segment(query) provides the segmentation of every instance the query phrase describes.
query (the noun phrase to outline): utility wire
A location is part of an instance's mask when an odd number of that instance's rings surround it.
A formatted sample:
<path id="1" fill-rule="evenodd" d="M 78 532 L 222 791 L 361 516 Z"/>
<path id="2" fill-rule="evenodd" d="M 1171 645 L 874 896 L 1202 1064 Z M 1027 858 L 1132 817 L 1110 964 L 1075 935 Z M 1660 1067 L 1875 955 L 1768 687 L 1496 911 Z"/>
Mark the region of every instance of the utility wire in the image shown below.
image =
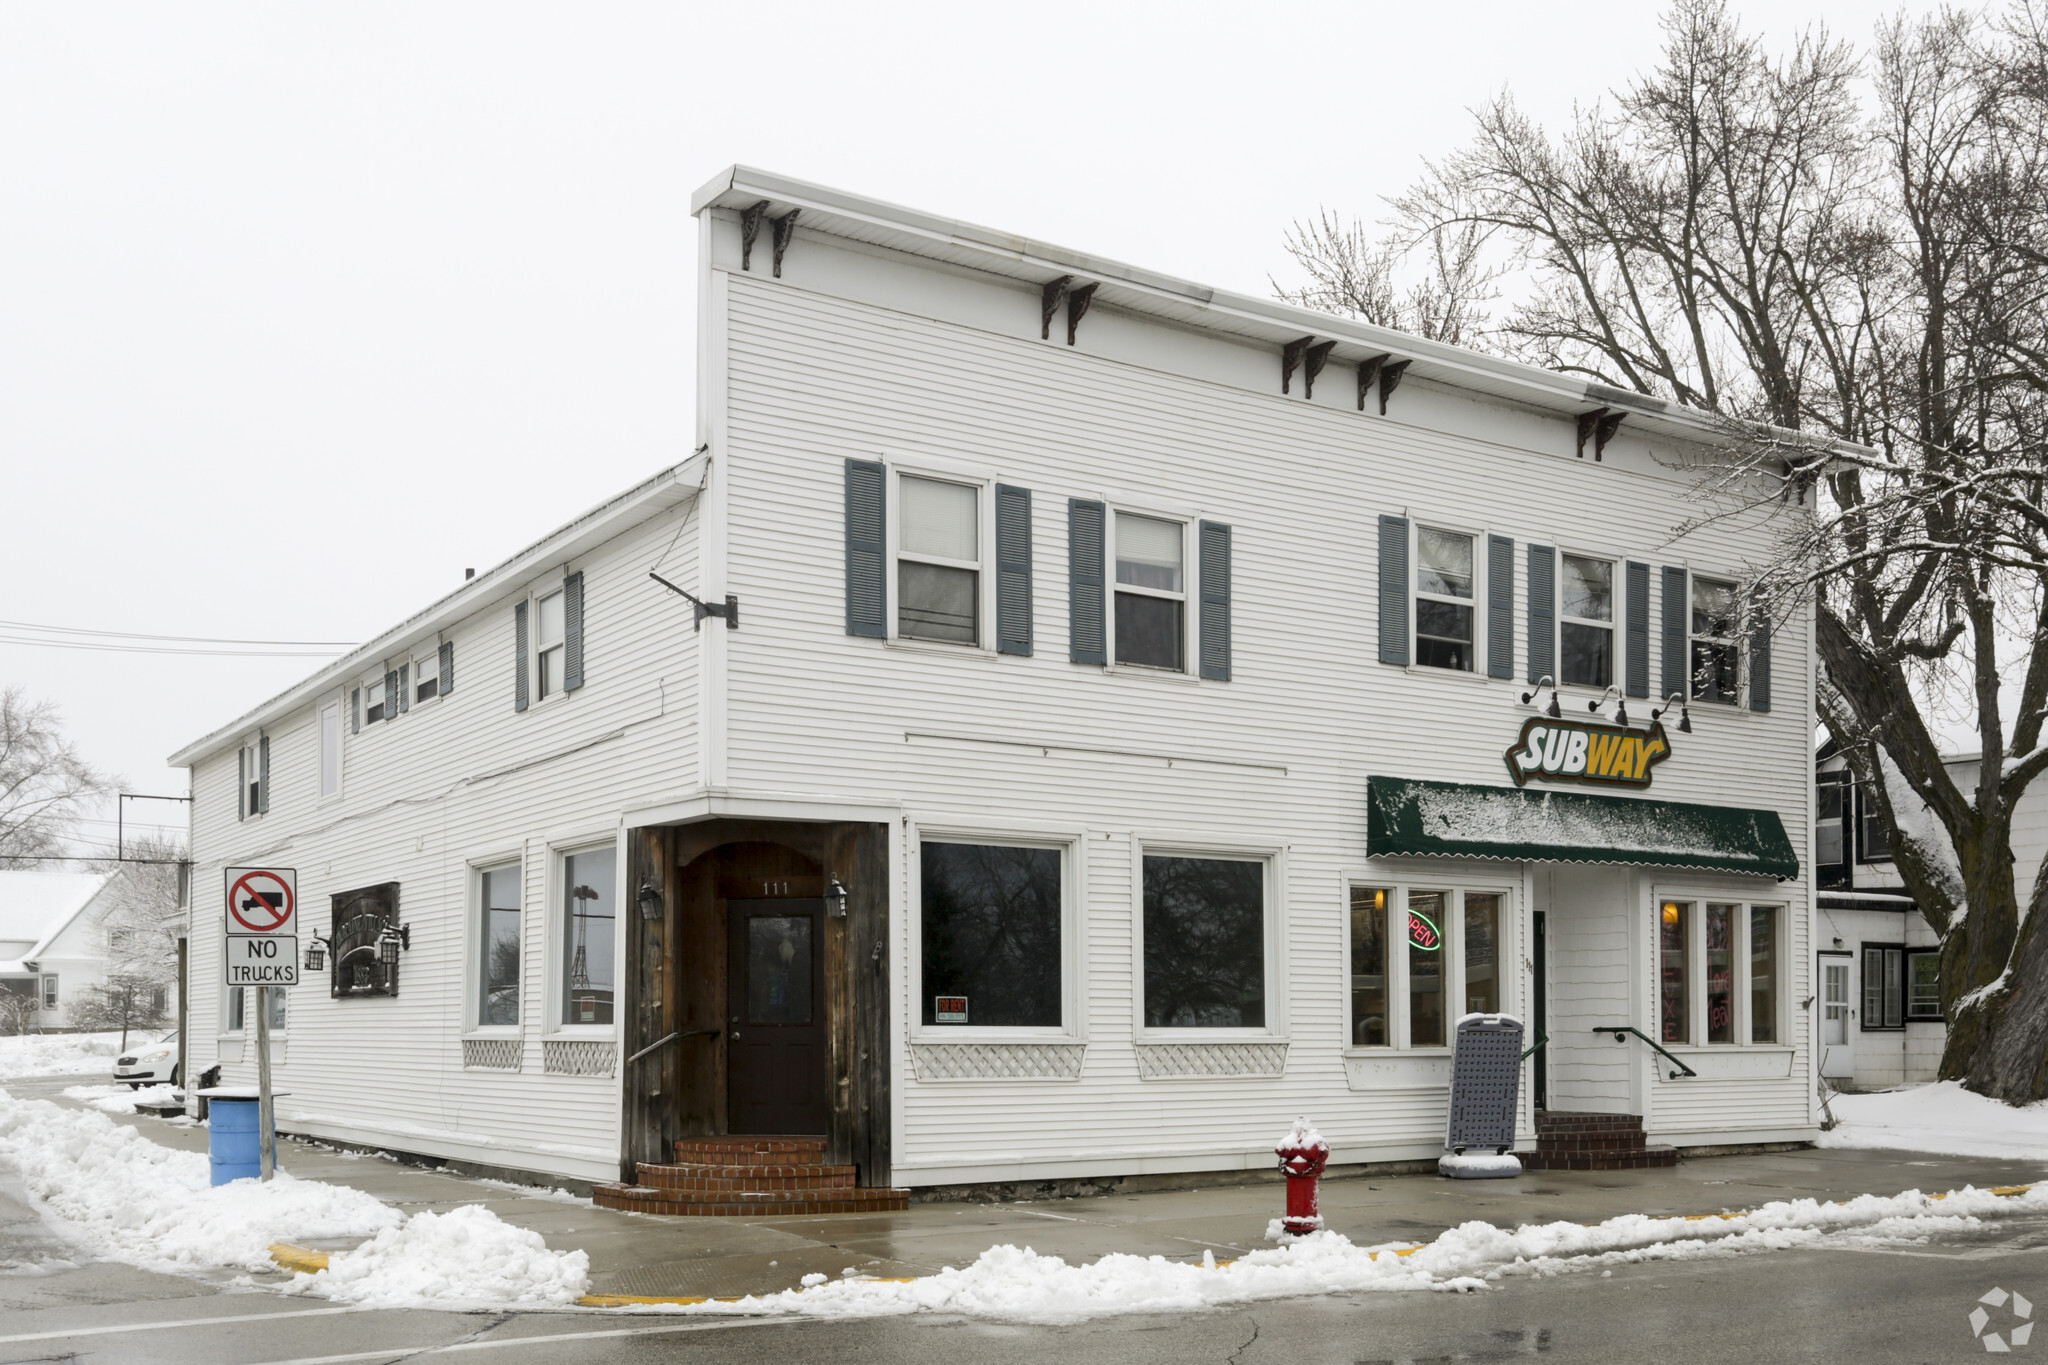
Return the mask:
<path id="1" fill-rule="evenodd" d="M 266 647 L 320 647 L 353 648 L 356 642 L 316 641 L 287 641 L 205 637 L 191 637 L 146 633 L 122 632 L 46 625 L 4 620 L 0 620 L 0 627 L 74 635 L 97 636 L 136 640 L 204 644 L 250 645 Z"/>
<path id="2" fill-rule="evenodd" d="M 322 651 L 243 649 L 207 649 L 27 638 L 0 634 L 0 645 L 62 648 L 79 650 L 207 657 L 257 657 L 327 659 L 335 657 L 355 646 L 344 646 Z"/>

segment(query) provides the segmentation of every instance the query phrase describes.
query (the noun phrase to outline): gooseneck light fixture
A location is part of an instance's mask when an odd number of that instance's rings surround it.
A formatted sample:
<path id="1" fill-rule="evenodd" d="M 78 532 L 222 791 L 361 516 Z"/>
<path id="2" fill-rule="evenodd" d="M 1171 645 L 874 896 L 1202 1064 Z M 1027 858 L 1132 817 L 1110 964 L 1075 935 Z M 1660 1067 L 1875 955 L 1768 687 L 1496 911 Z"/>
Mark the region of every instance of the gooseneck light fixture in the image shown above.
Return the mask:
<path id="1" fill-rule="evenodd" d="M 386 967 L 395 966 L 398 962 L 401 949 L 410 950 L 409 925 L 392 926 L 387 924 L 375 940 L 378 962 Z"/>
<path id="2" fill-rule="evenodd" d="M 318 935 L 314 935 L 309 940 L 304 959 L 304 969 L 310 972 L 324 971 L 328 945 L 327 941 Z"/>
<path id="3" fill-rule="evenodd" d="M 1549 718 L 1556 719 L 1563 717 L 1556 687 L 1552 676 L 1546 675 L 1536 681 L 1530 690 L 1521 694 L 1520 703 L 1527 706 L 1537 694 L 1546 686 L 1551 687 L 1551 698 L 1545 713 Z"/>
<path id="4" fill-rule="evenodd" d="M 1651 717 L 1653 722 L 1658 720 L 1676 704 L 1682 713 L 1677 728 L 1681 733 L 1692 733 L 1687 705 L 1684 696 L 1679 693 L 1672 693 L 1666 698 L 1663 706 L 1652 710 Z"/>
<path id="5" fill-rule="evenodd" d="M 1588 711 L 1597 714 L 1611 695 L 1617 702 L 1617 710 L 1614 718 L 1619 725 L 1627 727 L 1630 723 L 1626 708 L 1625 697 L 1619 688 L 1609 685 L 1598 699 L 1588 703 Z"/>

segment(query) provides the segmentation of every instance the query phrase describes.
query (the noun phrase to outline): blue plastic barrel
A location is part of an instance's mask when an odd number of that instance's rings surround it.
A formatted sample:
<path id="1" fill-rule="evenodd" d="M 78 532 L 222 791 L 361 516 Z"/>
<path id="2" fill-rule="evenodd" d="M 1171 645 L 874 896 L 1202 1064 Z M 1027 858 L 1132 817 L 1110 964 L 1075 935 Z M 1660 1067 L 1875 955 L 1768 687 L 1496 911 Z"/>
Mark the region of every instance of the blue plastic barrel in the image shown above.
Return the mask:
<path id="1" fill-rule="evenodd" d="M 209 1148 L 211 1163 L 211 1185 L 218 1186 L 242 1178 L 258 1178 L 261 1172 L 259 1105 L 255 1098 L 210 1097 L 209 1130 Z"/>

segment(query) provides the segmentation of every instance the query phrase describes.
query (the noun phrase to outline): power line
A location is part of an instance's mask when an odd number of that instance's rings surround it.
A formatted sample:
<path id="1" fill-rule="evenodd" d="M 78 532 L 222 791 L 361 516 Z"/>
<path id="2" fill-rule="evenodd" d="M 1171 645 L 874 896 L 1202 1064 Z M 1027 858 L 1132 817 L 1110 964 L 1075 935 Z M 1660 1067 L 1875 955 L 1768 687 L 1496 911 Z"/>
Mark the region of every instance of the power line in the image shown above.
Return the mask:
<path id="1" fill-rule="evenodd" d="M 253 645 L 267 647 L 318 647 L 353 648 L 356 642 L 259 640 L 215 637 L 189 637 L 148 633 L 124 632 L 44 625 L 14 621 L 0 620 L 0 627 L 76 635 L 99 636 L 125 639 L 207 644 Z"/>
<path id="2" fill-rule="evenodd" d="M 345 646 L 323 651 L 264 650 L 215 650 L 24 638 L 0 634 L 0 644 L 99 651 L 206 657 L 264 657 L 326 659 L 335 657 L 353 646 Z"/>

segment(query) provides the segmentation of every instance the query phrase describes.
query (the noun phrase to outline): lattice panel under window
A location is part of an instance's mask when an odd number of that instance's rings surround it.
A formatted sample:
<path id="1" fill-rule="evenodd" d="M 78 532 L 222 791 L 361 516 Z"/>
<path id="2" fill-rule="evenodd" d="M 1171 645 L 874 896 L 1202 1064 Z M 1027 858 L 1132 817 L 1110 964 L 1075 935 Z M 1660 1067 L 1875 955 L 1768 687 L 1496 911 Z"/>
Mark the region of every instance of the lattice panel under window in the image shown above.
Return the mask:
<path id="1" fill-rule="evenodd" d="M 610 1076 L 615 1072 L 616 1046 L 609 1042 L 577 1041 L 543 1041 L 544 1072 L 551 1074 L 587 1076 Z"/>
<path id="2" fill-rule="evenodd" d="M 522 1067 L 524 1047 L 523 1039 L 462 1039 L 464 1067 L 496 1070 L 517 1071 Z"/>
<path id="3" fill-rule="evenodd" d="M 1145 1079 L 1190 1078 L 1221 1076 L 1280 1076 L 1285 1070 L 1288 1045 L 1284 1043 L 1241 1042 L 1207 1042 L 1203 1043 L 1149 1043 L 1136 1047 L 1140 1076 Z"/>
<path id="4" fill-rule="evenodd" d="M 1081 1044 L 995 1043 L 962 1043 L 913 1044 L 912 1051 L 917 1078 L 922 1081 L 988 1079 L 1042 1079 L 1071 1080 L 1079 1077 L 1086 1048 Z"/>

